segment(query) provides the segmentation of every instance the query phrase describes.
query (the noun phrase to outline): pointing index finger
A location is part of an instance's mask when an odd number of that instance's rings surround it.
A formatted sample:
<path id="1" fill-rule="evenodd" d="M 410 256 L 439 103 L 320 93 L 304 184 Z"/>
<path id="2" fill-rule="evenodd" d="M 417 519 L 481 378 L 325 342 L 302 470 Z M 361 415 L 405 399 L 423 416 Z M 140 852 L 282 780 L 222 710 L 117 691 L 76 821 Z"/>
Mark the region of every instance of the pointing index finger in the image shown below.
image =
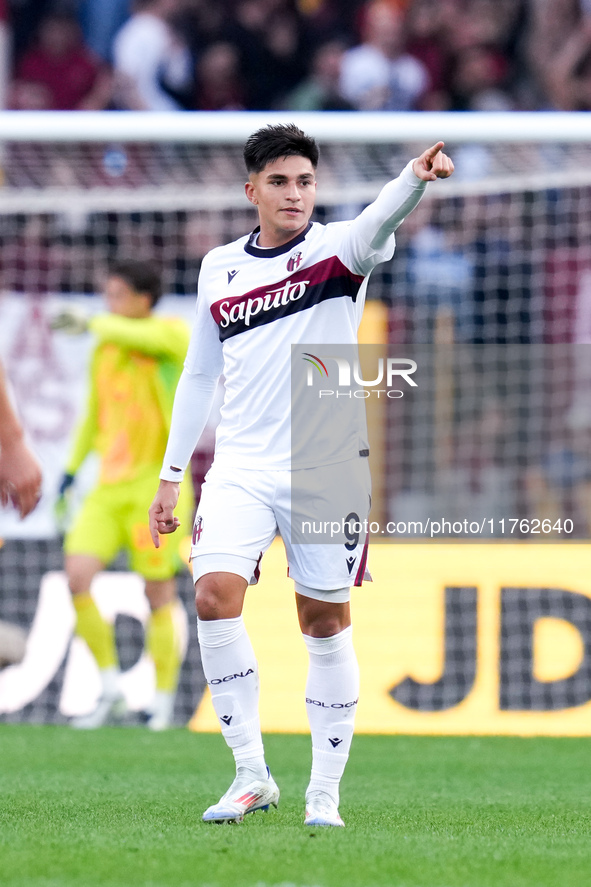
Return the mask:
<path id="1" fill-rule="evenodd" d="M 444 146 L 444 141 L 439 141 L 425 152 L 428 159 L 432 160 L 437 154 Z"/>

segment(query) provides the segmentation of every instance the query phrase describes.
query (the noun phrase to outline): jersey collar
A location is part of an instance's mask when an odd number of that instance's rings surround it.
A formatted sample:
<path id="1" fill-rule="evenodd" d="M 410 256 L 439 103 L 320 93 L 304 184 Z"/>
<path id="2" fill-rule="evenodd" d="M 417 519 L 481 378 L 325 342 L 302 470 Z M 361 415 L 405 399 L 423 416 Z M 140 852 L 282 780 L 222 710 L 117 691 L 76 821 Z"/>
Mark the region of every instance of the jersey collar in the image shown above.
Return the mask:
<path id="1" fill-rule="evenodd" d="M 260 230 L 260 226 L 257 226 L 253 231 L 244 247 L 245 251 L 249 254 L 257 257 L 270 258 L 276 257 L 292 250 L 292 248 L 303 241 L 312 226 L 312 222 L 309 222 L 306 228 L 298 235 L 283 245 L 273 248 L 261 248 L 255 245 L 255 241 Z"/>

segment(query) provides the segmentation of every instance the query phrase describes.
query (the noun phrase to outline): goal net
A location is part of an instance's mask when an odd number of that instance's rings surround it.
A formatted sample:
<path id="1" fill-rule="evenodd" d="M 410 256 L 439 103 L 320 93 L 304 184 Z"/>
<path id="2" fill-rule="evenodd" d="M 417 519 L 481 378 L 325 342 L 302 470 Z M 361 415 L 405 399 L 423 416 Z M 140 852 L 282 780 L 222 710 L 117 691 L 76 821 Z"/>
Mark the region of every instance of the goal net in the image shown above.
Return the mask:
<path id="1" fill-rule="evenodd" d="M 162 310 L 192 318 L 199 267 L 205 253 L 244 234 L 257 223 L 245 196 L 241 145 L 250 133 L 266 123 L 294 121 L 319 140 L 321 151 L 316 219 L 325 223 L 354 217 L 407 162 L 441 137 L 457 168 L 452 178 L 429 186 L 424 200 L 398 230 L 396 256 L 373 272 L 368 291 L 374 323 L 364 339 L 385 358 L 394 354 L 417 362 L 418 388 L 370 405 L 375 523 L 387 541 L 446 540 L 588 540 L 591 517 L 591 282 L 591 174 L 588 163 L 591 135 L 585 115 L 211 114 L 207 115 L 7 113 L 0 115 L 3 141 L 0 153 L 0 352 L 31 441 L 44 463 L 44 498 L 38 510 L 21 525 L 10 512 L 0 512 L 0 618 L 37 632 L 49 595 L 60 601 L 63 631 L 43 672 L 19 684 L 13 668 L 0 672 L 0 718 L 60 721 L 89 705 L 73 674 L 91 666 L 71 643 L 71 612 L 62 573 L 61 537 L 52 510 L 72 431 L 84 401 L 86 370 L 91 343 L 85 335 L 74 341 L 50 330 L 49 317 L 64 301 L 97 312 L 104 273 L 112 259 L 133 256 L 157 261 L 162 270 L 166 295 Z M 130 603 L 117 610 L 105 598 L 102 605 L 116 621 L 121 659 L 129 673 L 129 699 L 140 709 L 150 675 L 142 654 L 144 611 L 136 579 L 125 580 L 125 562 L 113 566 Z M 186 722 L 203 694 L 204 683 L 192 630 L 177 700 L 176 721 Z M 197 490 L 212 456 L 212 426 L 192 460 Z M 192 586 L 188 571 L 179 582 L 188 620 L 193 618 Z"/>

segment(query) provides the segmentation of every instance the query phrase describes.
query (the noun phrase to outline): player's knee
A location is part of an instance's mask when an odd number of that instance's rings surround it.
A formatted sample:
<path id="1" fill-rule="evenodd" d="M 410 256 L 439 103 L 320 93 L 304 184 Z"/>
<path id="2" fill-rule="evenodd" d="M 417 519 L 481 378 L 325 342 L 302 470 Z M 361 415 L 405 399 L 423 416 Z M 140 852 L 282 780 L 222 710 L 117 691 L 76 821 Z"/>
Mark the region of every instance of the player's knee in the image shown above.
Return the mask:
<path id="1" fill-rule="evenodd" d="M 145 593 L 149 603 L 151 610 L 156 610 L 173 602 L 176 598 L 176 583 L 174 578 L 165 580 L 145 580 Z"/>
<path id="2" fill-rule="evenodd" d="M 333 605 L 326 607 L 305 607 L 300 609 L 300 625 L 303 633 L 312 637 L 323 638 L 328 638 L 340 633 L 351 624 L 350 615 L 348 608 Z"/>
<path id="3" fill-rule="evenodd" d="M 196 593 L 196 609 L 199 619 L 206 621 L 218 619 L 224 617 L 221 611 L 221 602 L 217 596 L 209 589 L 203 590 Z"/>
<path id="4" fill-rule="evenodd" d="M 70 592 L 73 596 L 83 593 L 89 590 L 88 588 L 84 588 L 82 583 L 78 577 L 74 576 L 68 576 L 68 584 Z"/>
<path id="5" fill-rule="evenodd" d="M 225 618 L 233 618 L 241 614 L 246 581 L 237 576 L 230 574 L 223 574 L 211 573 L 203 576 L 196 582 L 196 608 L 199 619 L 206 621 Z"/>
<path id="6" fill-rule="evenodd" d="M 351 624 L 350 605 L 348 600 L 337 601 L 321 599 L 309 596 L 312 590 L 296 583 L 296 601 L 300 626 L 303 634 L 318 638 L 331 637 L 341 632 Z M 349 589 L 338 589 L 334 594 L 341 594 L 348 597 Z M 317 591 L 318 596 L 323 592 Z"/>
<path id="7" fill-rule="evenodd" d="M 195 604 L 198 617 L 203 620 L 210 620 L 220 618 L 217 614 L 220 606 L 220 589 L 216 582 L 211 580 L 209 576 L 203 576 L 196 584 Z"/>
<path id="8" fill-rule="evenodd" d="M 340 633 L 350 624 L 350 621 L 336 615 L 328 615 L 324 614 L 310 620 L 304 633 L 316 638 L 328 638 Z"/>
<path id="9" fill-rule="evenodd" d="M 78 569 L 76 565 L 69 565 L 66 571 L 67 575 L 68 584 L 71 594 L 75 596 L 75 595 L 88 592 L 90 587 L 90 580 L 87 574 L 84 570 Z"/>

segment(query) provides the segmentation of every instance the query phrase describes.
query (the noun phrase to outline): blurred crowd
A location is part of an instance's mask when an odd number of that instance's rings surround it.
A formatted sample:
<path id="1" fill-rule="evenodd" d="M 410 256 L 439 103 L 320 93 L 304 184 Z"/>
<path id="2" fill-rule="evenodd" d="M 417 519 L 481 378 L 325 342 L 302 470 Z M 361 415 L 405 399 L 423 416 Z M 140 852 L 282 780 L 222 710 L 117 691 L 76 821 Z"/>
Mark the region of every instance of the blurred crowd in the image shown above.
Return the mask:
<path id="1" fill-rule="evenodd" d="M 591 0 L 311 0 L 33 0 L 0 0 L 0 55 L 4 55 L 5 105 L 11 109 L 254 110 L 581 110 L 591 109 Z"/>

